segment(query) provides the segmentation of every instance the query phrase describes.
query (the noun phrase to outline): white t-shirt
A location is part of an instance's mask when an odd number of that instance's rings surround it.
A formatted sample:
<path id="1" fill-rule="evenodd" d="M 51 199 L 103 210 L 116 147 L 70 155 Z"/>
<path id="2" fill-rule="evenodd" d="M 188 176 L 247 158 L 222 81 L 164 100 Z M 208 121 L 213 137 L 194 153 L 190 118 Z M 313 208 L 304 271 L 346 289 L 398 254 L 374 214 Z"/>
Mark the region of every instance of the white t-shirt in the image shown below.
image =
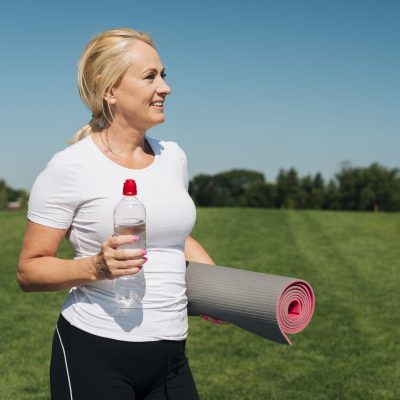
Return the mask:
<path id="1" fill-rule="evenodd" d="M 184 253 L 184 243 L 195 222 L 195 207 L 187 191 L 188 185 L 187 160 L 185 154 L 176 143 L 146 138 L 156 155 L 153 163 L 145 169 L 133 170 L 120 166 L 106 157 L 94 143 L 93 138 L 89 136 L 55 155 L 35 181 L 29 200 L 28 217 L 31 221 L 54 228 L 69 229 L 67 237 L 75 253 L 75 258 L 82 258 L 97 254 L 102 243 L 113 235 L 113 209 L 122 197 L 123 182 L 127 179 L 135 179 L 138 190 L 138 197 L 146 208 L 147 261 L 143 267 L 146 283 L 146 291 L 143 301 L 133 310 L 124 315 L 119 311 L 114 295 L 112 280 L 103 280 L 73 288 L 62 307 L 62 314 L 72 325 L 95 335 L 127 341 L 183 340 L 187 335 L 187 304 L 185 279 L 186 267 Z"/>

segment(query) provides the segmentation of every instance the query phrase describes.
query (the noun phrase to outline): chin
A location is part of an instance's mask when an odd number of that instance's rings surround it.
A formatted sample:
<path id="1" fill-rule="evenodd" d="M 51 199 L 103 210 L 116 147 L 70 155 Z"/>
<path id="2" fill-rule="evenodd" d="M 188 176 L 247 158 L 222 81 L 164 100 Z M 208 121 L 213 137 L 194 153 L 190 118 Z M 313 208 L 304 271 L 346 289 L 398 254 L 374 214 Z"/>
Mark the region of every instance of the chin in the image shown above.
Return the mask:
<path id="1" fill-rule="evenodd" d="M 163 115 L 157 118 L 155 118 L 155 123 L 158 124 L 163 123 L 165 120 L 165 116 Z"/>
<path id="2" fill-rule="evenodd" d="M 149 129 L 153 127 L 163 123 L 165 120 L 165 118 L 157 118 L 159 119 L 154 119 L 147 125 L 149 125 L 148 128 Z"/>

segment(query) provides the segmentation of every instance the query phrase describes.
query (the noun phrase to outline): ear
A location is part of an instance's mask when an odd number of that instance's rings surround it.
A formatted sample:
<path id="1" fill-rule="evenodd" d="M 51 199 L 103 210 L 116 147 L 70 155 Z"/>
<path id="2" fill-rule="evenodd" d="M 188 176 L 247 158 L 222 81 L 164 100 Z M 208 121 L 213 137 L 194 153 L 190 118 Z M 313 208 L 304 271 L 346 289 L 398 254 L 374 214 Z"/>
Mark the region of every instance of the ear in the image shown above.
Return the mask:
<path id="1" fill-rule="evenodd" d="M 116 103 L 116 99 L 114 95 L 114 91 L 112 87 L 111 89 L 107 90 L 104 95 L 103 98 L 109 105 L 112 105 Z"/>

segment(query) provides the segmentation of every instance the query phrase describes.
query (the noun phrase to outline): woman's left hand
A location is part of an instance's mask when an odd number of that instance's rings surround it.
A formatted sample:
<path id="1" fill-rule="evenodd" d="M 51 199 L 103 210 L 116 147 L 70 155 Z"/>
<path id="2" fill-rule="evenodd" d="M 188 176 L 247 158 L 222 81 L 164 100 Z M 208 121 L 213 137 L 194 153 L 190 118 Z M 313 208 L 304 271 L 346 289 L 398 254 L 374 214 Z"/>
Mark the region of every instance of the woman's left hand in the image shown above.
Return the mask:
<path id="1" fill-rule="evenodd" d="M 229 324 L 229 322 L 227 321 L 222 320 L 218 319 L 205 315 L 200 315 L 200 319 L 201 318 L 204 320 L 218 325 Z"/>

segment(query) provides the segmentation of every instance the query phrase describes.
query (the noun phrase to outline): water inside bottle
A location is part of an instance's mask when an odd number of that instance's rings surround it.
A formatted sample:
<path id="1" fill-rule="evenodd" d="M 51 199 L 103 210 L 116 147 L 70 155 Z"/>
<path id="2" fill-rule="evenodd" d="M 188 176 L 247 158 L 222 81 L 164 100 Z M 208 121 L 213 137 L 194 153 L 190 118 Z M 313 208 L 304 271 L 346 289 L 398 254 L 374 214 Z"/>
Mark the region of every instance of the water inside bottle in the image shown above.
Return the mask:
<path id="1" fill-rule="evenodd" d="M 145 280 L 143 270 L 136 273 L 137 274 L 120 277 L 114 281 L 114 286 L 115 296 L 121 308 L 131 308 L 136 304 L 141 302 L 144 296 L 146 288 Z M 146 228 L 145 221 L 141 219 L 130 219 L 127 223 L 121 224 L 116 224 L 114 227 L 114 235 L 135 235 L 139 237 L 139 240 L 130 244 L 123 245 L 119 246 L 119 249 L 146 249 Z"/>
<path id="2" fill-rule="evenodd" d="M 143 271 L 137 272 L 137 274 L 119 278 L 114 282 L 114 286 L 115 296 L 120 306 L 129 308 L 142 301 L 146 290 L 145 280 L 143 275 Z"/>
<path id="3" fill-rule="evenodd" d="M 125 223 L 126 224 L 116 224 L 114 227 L 114 235 L 135 235 L 139 237 L 139 241 L 124 245 L 118 247 L 124 249 L 136 249 L 134 248 L 146 249 L 146 226 L 145 221 L 138 219 L 130 221 L 129 220 L 129 224 Z"/>

